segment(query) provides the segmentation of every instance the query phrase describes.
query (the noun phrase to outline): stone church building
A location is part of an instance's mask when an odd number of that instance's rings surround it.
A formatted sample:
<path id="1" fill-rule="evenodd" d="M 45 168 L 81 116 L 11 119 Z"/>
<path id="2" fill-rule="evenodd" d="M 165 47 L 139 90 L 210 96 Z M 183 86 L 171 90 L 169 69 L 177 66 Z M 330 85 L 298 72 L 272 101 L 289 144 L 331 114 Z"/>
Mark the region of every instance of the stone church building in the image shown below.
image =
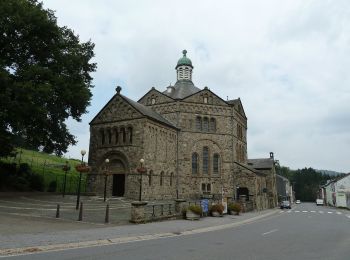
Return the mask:
<path id="1" fill-rule="evenodd" d="M 186 198 L 195 199 L 206 197 L 220 198 L 227 197 L 234 199 L 243 198 L 251 203 L 253 208 L 260 209 L 276 206 L 277 201 L 273 157 L 249 161 L 247 157 L 247 118 L 240 98 L 226 101 L 211 91 L 208 87 L 197 88 L 192 81 L 193 66 L 191 60 L 186 56 L 187 52 L 183 50 L 183 57 L 179 59 L 175 68 L 177 80 L 175 84 L 169 86 L 163 91 L 152 88 L 136 102 L 123 95 L 121 87 L 116 87 L 116 93 L 90 123 L 89 165 L 92 169 L 88 177 L 89 191 L 103 195 L 105 182 L 105 172 L 111 174 L 107 179 L 107 196 L 120 196 L 132 199 L 139 199 L 141 189 L 142 200 Z M 260 169 L 258 160 L 269 160 L 268 168 Z M 140 159 L 144 159 L 145 172 L 140 174 Z"/>

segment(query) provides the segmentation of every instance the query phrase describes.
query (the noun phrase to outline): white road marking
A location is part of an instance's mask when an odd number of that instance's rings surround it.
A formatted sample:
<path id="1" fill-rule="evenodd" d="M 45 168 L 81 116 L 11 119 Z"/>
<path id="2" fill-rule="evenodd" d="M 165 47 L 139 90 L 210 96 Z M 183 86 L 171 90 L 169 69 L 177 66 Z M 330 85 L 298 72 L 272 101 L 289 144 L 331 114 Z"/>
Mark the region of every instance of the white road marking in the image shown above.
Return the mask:
<path id="1" fill-rule="evenodd" d="M 274 229 L 267 232 L 263 233 L 262 232 L 262 236 L 273 233 L 274 232 L 278 231 L 278 229 Z"/>
<path id="2" fill-rule="evenodd" d="M 329 214 L 333 214 L 333 212 L 329 211 L 330 212 L 326 212 Z"/>
<path id="3" fill-rule="evenodd" d="M 293 211 L 290 210 L 288 211 L 287 212 L 287 213 L 291 213 Z"/>
<path id="4" fill-rule="evenodd" d="M 348 218 L 350 218 L 350 215 L 347 215 Z"/>
<path id="5" fill-rule="evenodd" d="M 284 211 L 280 211 L 279 213 L 282 214 L 280 213 L 284 213 Z"/>
<path id="6" fill-rule="evenodd" d="M 301 211 L 305 213 L 305 212 L 309 212 L 307 211 Z"/>
<path id="7" fill-rule="evenodd" d="M 336 214 L 341 215 L 343 213 L 341 212 L 336 212 Z"/>
<path id="8" fill-rule="evenodd" d="M 299 211 L 293 211 L 296 212 L 301 212 Z"/>
<path id="9" fill-rule="evenodd" d="M 310 211 L 310 212 L 315 213 L 317 211 L 312 211 L 314 210 Z"/>
<path id="10" fill-rule="evenodd" d="M 325 213 L 323 211 L 319 211 L 320 215 L 321 214 Z"/>

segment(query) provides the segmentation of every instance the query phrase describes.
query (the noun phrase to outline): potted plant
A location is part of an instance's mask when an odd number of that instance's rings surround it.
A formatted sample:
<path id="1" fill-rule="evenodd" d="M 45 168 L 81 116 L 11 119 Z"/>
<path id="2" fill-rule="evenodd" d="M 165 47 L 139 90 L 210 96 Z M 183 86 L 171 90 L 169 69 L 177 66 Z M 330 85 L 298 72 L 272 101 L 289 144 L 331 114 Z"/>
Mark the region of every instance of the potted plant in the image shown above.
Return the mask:
<path id="1" fill-rule="evenodd" d="M 228 204 L 228 208 L 229 214 L 234 215 L 239 215 L 240 211 L 241 213 L 242 208 L 240 204 L 236 202 Z"/>
<path id="2" fill-rule="evenodd" d="M 191 220 L 199 220 L 199 219 L 202 214 L 202 210 L 201 206 L 197 205 L 193 205 L 189 206 L 186 210 L 186 219 Z"/>
<path id="3" fill-rule="evenodd" d="M 210 208 L 210 212 L 211 216 L 215 216 L 215 217 L 219 216 L 223 216 L 224 206 L 221 204 L 213 204 Z"/>

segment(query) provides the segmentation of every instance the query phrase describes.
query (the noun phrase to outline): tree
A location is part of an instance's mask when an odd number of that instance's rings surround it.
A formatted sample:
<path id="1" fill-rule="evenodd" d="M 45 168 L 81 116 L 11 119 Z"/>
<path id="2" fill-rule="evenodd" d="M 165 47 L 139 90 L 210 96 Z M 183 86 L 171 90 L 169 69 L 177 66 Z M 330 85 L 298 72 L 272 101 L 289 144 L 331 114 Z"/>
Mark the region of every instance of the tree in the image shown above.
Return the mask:
<path id="1" fill-rule="evenodd" d="M 96 70 L 96 63 L 90 63 L 90 59 L 94 56 L 94 45 L 91 41 L 80 43 L 79 38 L 73 31 L 66 27 L 59 27 L 53 11 L 48 9 L 43 9 L 43 5 L 36 0 L 8 0 L 0 2 L 0 146 L 0 156 L 7 156 L 18 142 L 22 142 L 23 146 L 35 149 L 41 149 L 46 152 L 60 155 L 67 151 L 68 145 L 76 143 L 75 138 L 68 130 L 65 122 L 70 117 L 80 122 L 82 114 L 86 113 L 86 108 L 90 103 L 92 86 L 90 73 Z"/>

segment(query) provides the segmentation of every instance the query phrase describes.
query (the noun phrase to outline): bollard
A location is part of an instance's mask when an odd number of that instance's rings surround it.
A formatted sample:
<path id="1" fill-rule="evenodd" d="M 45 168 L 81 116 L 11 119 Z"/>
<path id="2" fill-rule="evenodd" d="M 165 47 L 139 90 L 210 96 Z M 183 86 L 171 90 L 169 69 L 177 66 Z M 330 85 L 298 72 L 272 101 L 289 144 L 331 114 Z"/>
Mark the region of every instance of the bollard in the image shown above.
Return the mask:
<path id="1" fill-rule="evenodd" d="M 106 205 L 105 219 L 105 223 L 109 223 L 109 204 Z"/>
<path id="2" fill-rule="evenodd" d="M 60 218 L 60 206 L 61 205 L 57 204 L 56 213 L 56 218 Z"/>
<path id="3" fill-rule="evenodd" d="M 83 219 L 83 202 L 81 202 L 80 205 L 79 212 L 79 216 L 78 221 L 82 221 Z"/>

